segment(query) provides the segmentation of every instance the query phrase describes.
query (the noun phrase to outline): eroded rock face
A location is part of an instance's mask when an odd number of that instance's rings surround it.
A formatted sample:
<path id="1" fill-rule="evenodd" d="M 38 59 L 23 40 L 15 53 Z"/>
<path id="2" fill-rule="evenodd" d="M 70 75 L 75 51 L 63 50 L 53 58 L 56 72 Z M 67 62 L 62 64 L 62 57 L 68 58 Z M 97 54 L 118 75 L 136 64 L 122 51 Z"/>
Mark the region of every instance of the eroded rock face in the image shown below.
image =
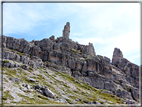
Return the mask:
<path id="1" fill-rule="evenodd" d="M 89 45 L 82 48 L 82 52 L 85 54 L 90 55 L 94 55 L 95 56 L 96 55 L 95 50 L 92 43 L 89 43 Z"/>
<path id="2" fill-rule="evenodd" d="M 113 55 L 112 64 L 119 68 L 121 70 L 126 74 L 126 77 L 125 77 L 128 82 L 133 86 L 138 88 L 139 86 L 139 73 L 140 69 L 139 71 L 139 66 L 135 64 L 132 63 L 125 58 L 123 58 L 123 55 L 120 49 L 116 48 L 115 47 Z"/>
<path id="3" fill-rule="evenodd" d="M 7 60 L 8 61 L 3 62 L 3 66 L 14 68 L 12 67 L 20 67 L 24 69 L 29 70 L 31 66 L 33 68 L 48 67 L 55 71 L 57 71 L 71 75 L 80 80 L 94 87 L 101 89 L 105 89 L 112 92 L 114 94 L 119 96 L 123 98 L 131 98 L 131 97 L 135 100 L 139 99 L 138 89 L 139 87 L 139 66 L 136 65 L 132 63 L 125 58 L 123 58 L 123 55 L 120 49 L 116 48 L 114 50 L 113 55 L 112 64 L 110 64 L 110 59 L 105 56 L 97 55 L 96 56 L 95 50 L 93 46 L 93 44 L 89 43 L 89 45 L 82 45 L 69 39 L 70 27 L 70 23 L 69 25 L 68 21 L 64 28 L 63 33 L 63 37 L 59 37 L 56 40 L 54 36 L 52 36 L 48 39 L 44 39 L 40 41 L 37 41 L 33 40 L 32 42 L 28 42 L 24 39 L 16 39 L 12 37 L 9 37 L 3 36 L 3 58 Z M 130 95 L 130 92 L 126 92 L 125 90 L 127 90 L 126 83 L 134 87 L 136 89 L 132 89 Z M 122 91 L 117 91 L 117 87 L 121 86 Z M 15 61 L 21 62 L 23 64 L 22 66 L 16 63 Z M 46 63 L 49 61 L 51 63 Z"/>

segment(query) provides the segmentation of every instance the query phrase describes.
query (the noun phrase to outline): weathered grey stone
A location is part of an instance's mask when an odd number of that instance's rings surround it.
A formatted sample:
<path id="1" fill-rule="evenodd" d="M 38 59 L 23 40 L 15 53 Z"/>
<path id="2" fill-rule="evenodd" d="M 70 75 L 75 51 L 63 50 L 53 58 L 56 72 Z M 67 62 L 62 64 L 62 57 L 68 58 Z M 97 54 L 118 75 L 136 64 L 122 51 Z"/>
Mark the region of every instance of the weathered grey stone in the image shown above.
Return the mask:
<path id="1" fill-rule="evenodd" d="M 105 82 L 104 84 L 104 88 L 108 90 L 113 92 L 117 89 L 117 85 L 113 82 Z"/>
<path id="2" fill-rule="evenodd" d="M 72 74 L 74 76 L 81 76 L 82 75 L 80 71 L 73 71 Z"/>
<path id="3" fill-rule="evenodd" d="M 102 104 L 97 101 L 94 101 L 94 104 L 99 105 L 100 105 Z"/>
<path id="4" fill-rule="evenodd" d="M 29 66 L 25 64 L 21 65 L 21 69 L 22 68 L 26 70 L 29 70 Z"/>
<path id="5" fill-rule="evenodd" d="M 105 62 L 105 65 L 110 64 L 110 59 L 108 57 L 104 56 L 104 58 L 103 58 Z"/>
<path id="6" fill-rule="evenodd" d="M 53 34 L 49 39 L 53 41 L 55 40 L 55 36 Z"/>
<path id="7" fill-rule="evenodd" d="M 34 87 L 36 91 L 36 89 L 40 89 L 40 87 L 41 86 L 37 85 Z"/>
<path id="8" fill-rule="evenodd" d="M 120 96 L 118 97 L 125 98 L 132 99 L 131 94 L 131 93 L 124 90 L 121 90 L 119 89 L 115 91 L 115 95 Z"/>
<path id="9" fill-rule="evenodd" d="M 61 52 L 61 43 L 56 43 L 54 46 L 54 50 L 58 51 L 56 52 Z"/>
<path id="10" fill-rule="evenodd" d="M 36 68 L 36 65 L 34 61 L 32 60 L 31 59 L 28 63 L 29 66 L 33 68 Z"/>
<path id="11" fill-rule="evenodd" d="M 15 57 L 15 61 L 20 61 L 20 56 L 16 54 Z"/>
<path id="12" fill-rule="evenodd" d="M 88 59 L 87 62 L 87 71 L 97 71 L 96 66 L 96 62 L 94 60 L 90 59 Z"/>
<path id="13" fill-rule="evenodd" d="M 55 94 L 48 89 L 44 88 L 43 87 L 43 91 L 42 89 L 44 95 L 51 98 L 55 98 Z"/>
<path id="14" fill-rule="evenodd" d="M 10 68 L 16 67 L 20 67 L 20 64 L 11 60 L 5 59 L 3 59 L 2 65 Z"/>
<path id="15" fill-rule="evenodd" d="M 17 78 L 10 78 L 8 79 L 14 82 L 19 82 L 19 79 Z"/>
<path id="16" fill-rule="evenodd" d="M 8 59 L 13 60 L 15 58 L 15 54 L 13 52 L 5 51 L 7 52 L 3 52 L 3 57 L 4 59 Z"/>
<path id="17" fill-rule="evenodd" d="M 40 58 L 36 56 L 32 56 L 31 59 L 35 64 L 37 69 L 38 68 L 43 67 L 43 63 L 41 59 Z"/>
<path id="18" fill-rule="evenodd" d="M 83 63 L 80 61 L 76 61 L 76 69 L 75 67 L 76 71 L 81 71 Z"/>
<path id="19" fill-rule="evenodd" d="M 70 29 L 70 23 L 68 21 L 64 27 L 63 34 L 63 38 L 69 39 Z"/>
<path id="20" fill-rule="evenodd" d="M 115 48 L 113 53 L 112 64 L 114 65 L 118 64 L 119 60 L 121 60 L 123 57 L 123 55 L 120 49 L 116 48 Z"/>
<path id="21" fill-rule="evenodd" d="M 139 90 L 135 88 L 131 88 L 131 94 L 133 99 L 137 101 L 139 98 Z"/>
<path id="22" fill-rule="evenodd" d="M 34 82 L 36 82 L 36 80 L 32 78 L 29 78 L 29 81 Z"/>
<path id="23" fill-rule="evenodd" d="M 16 67 L 20 66 L 24 69 L 28 69 L 31 67 L 33 68 L 48 67 L 54 71 L 65 73 L 66 73 L 73 76 L 94 87 L 101 89 L 106 89 L 112 92 L 114 92 L 118 95 L 128 99 L 129 93 L 125 92 L 117 92 L 116 90 L 117 86 L 121 85 L 123 90 L 128 88 L 124 84 L 128 84 L 134 87 L 139 88 L 139 66 L 136 65 L 129 62 L 127 59 L 123 58 L 123 55 L 120 49 L 115 48 L 113 56 L 112 64 L 116 65 L 114 66 L 110 64 L 110 60 L 109 58 L 98 55 L 96 57 L 95 50 L 93 44 L 89 43 L 89 45 L 85 46 L 73 41 L 69 39 L 70 27 L 68 23 L 67 24 L 64 29 L 63 33 L 63 37 L 60 37 L 56 39 L 52 36 L 48 39 L 44 39 L 40 41 L 36 41 L 28 42 L 24 39 L 16 39 L 12 37 L 4 37 L 4 41 L 3 45 L 5 46 L 3 53 L 3 58 L 11 61 L 3 63 L 4 66 L 9 67 Z M 134 90 L 131 93 L 133 99 L 137 100 L 138 92 Z M 18 65 L 15 61 L 21 62 L 26 65 L 22 65 L 20 62 L 21 65 Z M 52 63 L 47 63 L 42 61 L 49 61 Z M 119 81 L 120 79 L 124 81 Z M 10 50 L 13 49 L 15 50 Z M 21 52 L 23 53 L 18 53 Z"/>
<path id="24" fill-rule="evenodd" d="M 127 104 L 135 104 L 137 103 L 133 100 L 127 99 L 129 100 L 127 100 L 122 103 Z"/>
<path id="25" fill-rule="evenodd" d="M 7 38 L 4 36 L 2 36 L 2 47 L 5 48 L 6 48 L 6 42 Z"/>
<path id="26" fill-rule="evenodd" d="M 95 56 L 96 55 L 95 50 L 92 43 L 88 43 L 90 44 L 88 45 L 84 47 L 83 46 L 82 53 L 89 55 L 91 55 Z"/>
<path id="27" fill-rule="evenodd" d="M 28 63 L 30 59 L 29 57 L 23 55 L 20 57 L 20 61 L 24 64 L 28 64 Z"/>

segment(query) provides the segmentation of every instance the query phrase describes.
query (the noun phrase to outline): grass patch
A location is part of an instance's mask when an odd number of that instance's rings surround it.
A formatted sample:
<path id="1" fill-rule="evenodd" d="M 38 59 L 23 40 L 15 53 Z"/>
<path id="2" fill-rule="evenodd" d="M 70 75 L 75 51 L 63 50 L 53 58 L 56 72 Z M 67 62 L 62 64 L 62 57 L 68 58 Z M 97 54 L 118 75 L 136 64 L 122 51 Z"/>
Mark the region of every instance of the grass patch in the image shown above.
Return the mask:
<path id="1" fill-rule="evenodd" d="M 42 95 L 38 95 L 38 97 L 44 100 L 48 100 L 48 98 Z"/>
<path id="2" fill-rule="evenodd" d="M 72 101 L 70 99 L 66 99 L 66 101 L 70 104 L 72 104 Z"/>
<path id="3" fill-rule="evenodd" d="M 1 68 L 3 69 L 3 73 L 9 77 L 14 78 L 12 77 L 16 76 L 17 72 L 18 71 L 7 68 Z"/>
<path id="4" fill-rule="evenodd" d="M 5 82 L 7 82 L 9 81 L 5 78 L 4 77 Z"/>
<path id="5" fill-rule="evenodd" d="M 2 61 L 5 63 L 9 63 L 9 61 L 7 60 Z"/>
<path id="6" fill-rule="evenodd" d="M 34 93 L 34 96 L 31 98 L 27 96 L 25 96 L 21 94 L 17 93 L 19 97 L 22 97 L 23 98 L 22 101 L 18 102 L 20 104 L 61 104 L 61 103 L 54 101 L 52 101 L 48 100 L 48 98 L 42 95 L 38 95 L 37 92 L 31 92 Z"/>
<path id="7" fill-rule="evenodd" d="M 4 94 L 3 98 L 1 99 L 6 100 L 8 99 L 13 100 L 13 95 L 12 97 L 9 93 L 9 91 L 5 91 Z"/>

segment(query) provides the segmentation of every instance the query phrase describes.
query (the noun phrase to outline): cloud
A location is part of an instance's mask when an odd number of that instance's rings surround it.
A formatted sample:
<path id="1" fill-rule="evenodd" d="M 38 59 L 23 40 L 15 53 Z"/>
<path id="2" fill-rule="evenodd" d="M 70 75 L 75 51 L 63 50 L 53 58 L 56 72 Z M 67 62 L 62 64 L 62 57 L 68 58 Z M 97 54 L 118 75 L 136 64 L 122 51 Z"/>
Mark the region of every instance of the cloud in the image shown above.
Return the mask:
<path id="1" fill-rule="evenodd" d="M 113 52 L 114 48 L 116 47 L 120 48 L 126 57 L 132 56 L 132 54 L 127 54 L 131 52 L 136 51 L 136 56 L 138 56 L 140 47 L 140 5 L 137 3 L 4 3 L 3 8 L 3 18 L 4 16 L 3 25 L 4 35 L 10 35 L 14 36 L 16 35 L 20 35 L 31 40 L 34 39 L 41 39 L 46 38 L 52 35 L 52 33 L 56 37 L 61 36 L 62 34 L 63 27 L 68 20 L 71 26 L 70 38 L 82 44 L 88 45 L 89 42 L 93 43 L 95 48 L 96 53 L 100 55 L 107 56 L 111 59 Z"/>

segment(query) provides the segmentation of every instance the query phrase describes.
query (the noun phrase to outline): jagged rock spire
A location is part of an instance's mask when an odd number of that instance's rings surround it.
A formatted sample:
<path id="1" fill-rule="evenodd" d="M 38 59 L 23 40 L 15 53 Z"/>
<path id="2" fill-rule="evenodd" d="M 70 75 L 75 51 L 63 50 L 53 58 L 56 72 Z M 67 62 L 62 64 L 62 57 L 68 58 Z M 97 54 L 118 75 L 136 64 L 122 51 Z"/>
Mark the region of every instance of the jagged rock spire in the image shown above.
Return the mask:
<path id="1" fill-rule="evenodd" d="M 119 62 L 119 60 L 123 58 L 123 55 L 120 49 L 119 48 L 115 48 L 113 53 L 112 64 L 115 65 Z"/>
<path id="2" fill-rule="evenodd" d="M 63 34 L 63 38 L 69 39 L 70 29 L 70 23 L 68 21 L 64 27 Z"/>

